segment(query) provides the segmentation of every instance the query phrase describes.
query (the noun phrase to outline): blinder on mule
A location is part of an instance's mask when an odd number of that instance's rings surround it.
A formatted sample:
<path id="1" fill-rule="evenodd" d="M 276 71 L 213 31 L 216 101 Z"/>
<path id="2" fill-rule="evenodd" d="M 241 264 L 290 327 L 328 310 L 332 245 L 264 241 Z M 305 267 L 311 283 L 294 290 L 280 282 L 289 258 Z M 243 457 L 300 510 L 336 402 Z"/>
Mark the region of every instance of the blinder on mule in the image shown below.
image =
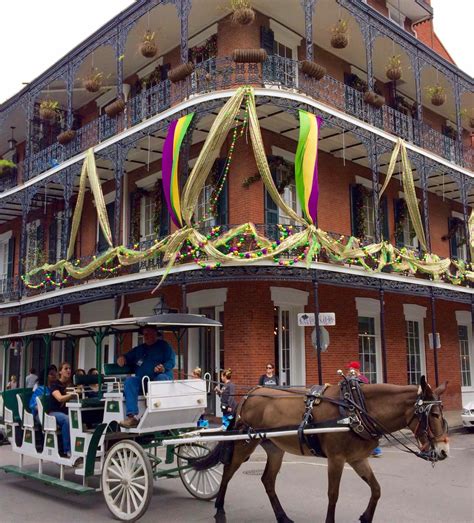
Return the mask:
<path id="1" fill-rule="evenodd" d="M 436 442 L 447 442 L 448 424 L 443 415 L 442 408 L 442 401 L 438 399 L 427 400 L 423 397 L 423 393 L 419 393 L 414 405 L 414 413 L 408 425 L 411 425 L 412 421 L 417 418 L 418 422 L 414 431 L 414 435 L 420 446 L 420 450 L 417 454 L 417 456 L 433 463 L 437 462 L 440 458 L 436 448 Z M 437 435 L 433 430 L 430 421 L 430 417 L 435 415 L 432 411 L 433 407 L 438 407 L 440 411 L 439 416 L 441 416 L 441 432 Z M 423 438 L 425 441 L 423 444 Z"/>

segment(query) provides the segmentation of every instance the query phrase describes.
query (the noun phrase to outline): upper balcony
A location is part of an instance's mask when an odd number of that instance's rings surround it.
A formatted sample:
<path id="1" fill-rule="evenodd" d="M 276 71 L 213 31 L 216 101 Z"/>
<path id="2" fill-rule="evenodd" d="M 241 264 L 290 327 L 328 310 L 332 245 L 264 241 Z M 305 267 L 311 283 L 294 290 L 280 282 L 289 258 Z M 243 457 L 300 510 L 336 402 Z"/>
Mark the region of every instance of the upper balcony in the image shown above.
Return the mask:
<path id="1" fill-rule="evenodd" d="M 16 98 L 6 103 L 0 113 L 0 143 L 7 144 L 11 127 L 15 127 L 15 138 L 21 143 L 16 148 L 18 163 L 18 184 L 34 177 L 97 144 L 156 115 L 193 96 L 248 84 L 258 87 L 302 94 L 423 148 L 457 165 L 474 170 L 471 140 L 474 100 L 472 80 L 416 40 L 411 30 L 411 24 L 429 15 L 430 7 L 423 0 L 402 0 L 399 7 L 406 19 L 403 24 L 393 18 L 388 9 L 385 17 L 374 8 L 360 0 L 319 0 L 312 13 L 310 0 L 292 0 L 295 9 L 288 9 L 289 2 L 277 3 L 267 0 L 253 0 L 256 18 L 253 24 L 246 26 L 231 24 L 229 15 L 212 0 L 201 0 L 198 5 L 179 0 L 176 5 L 166 2 L 136 2 L 126 13 L 103 28 L 43 75 Z M 237 63 L 230 57 L 234 48 L 260 48 L 267 50 L 268 58 L 260 64 Z M 348 45 L 341 49 L 331 46 L 331 32 L 340 17 L 348 23 Z M 300 70 L 302 59 L 313 58 L 328 71 L 320 82 L 310 78 Z M 148 28 L 154 32 L 159 51 L 153 58 L 145 58 L 138 49 Z M 173 83 L 168 76 L 169 70 L 188 60 L 194 63 L 194 71 L 184 79 Z M 402 78 L 396 82 L 386 77 L 387 61 L 393 56 L 400 56 Z M 58 102 L 50 121 L 40 115 L 40 103 L 46 100 Z M 124 102 L 119 114 L 108 116 L 106 108 L 119 96 Z M 439 85 L 442 91 L 442 105 L 433 105 L 429 89 Z M 94 75 L 97 83 L 91 86 Z"/>

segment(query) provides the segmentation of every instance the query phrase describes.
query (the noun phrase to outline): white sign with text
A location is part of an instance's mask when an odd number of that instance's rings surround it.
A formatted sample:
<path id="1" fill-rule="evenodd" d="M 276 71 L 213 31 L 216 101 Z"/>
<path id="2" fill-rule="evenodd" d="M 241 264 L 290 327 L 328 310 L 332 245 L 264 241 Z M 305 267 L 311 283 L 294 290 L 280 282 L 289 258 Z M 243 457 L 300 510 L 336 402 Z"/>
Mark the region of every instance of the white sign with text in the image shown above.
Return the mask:
<path id="1" fill-rule="evenodd" d="M 315 313 L 298 313 L 298 326 L 306 327 L 307 326 L 315 326 Z M 336 320 L 335 313 L 319 313 L 319 326 L 336 326 Z"/>

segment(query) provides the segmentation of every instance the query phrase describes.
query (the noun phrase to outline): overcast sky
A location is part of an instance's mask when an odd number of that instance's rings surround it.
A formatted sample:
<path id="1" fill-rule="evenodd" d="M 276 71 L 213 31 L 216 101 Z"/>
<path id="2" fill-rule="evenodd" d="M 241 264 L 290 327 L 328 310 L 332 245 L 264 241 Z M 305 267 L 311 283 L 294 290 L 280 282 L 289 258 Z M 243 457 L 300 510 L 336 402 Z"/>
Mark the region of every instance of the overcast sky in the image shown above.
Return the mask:
<path id="1" fill-rule="evenodd" d="M 65 0 L 0 0 L 0 18 L 2 25 L 0 32 L 0 63 L 2 71 L 0 86 L 0 103 L 11 97 L 22 88 L 22 83 L 33 80 L 75 46 L 81 42 L 115 15 L 131 4 L 134 0 L 83 0 L 76 2 Z M 474 20 L 474 0 L 431 0 L 435 13 L 435 30 L 459 67 L 474 77 L 474 59 L 472 53 L 473 43 L 472 24 Z M 226 2 L 220 0 L 219 5 Z"/>

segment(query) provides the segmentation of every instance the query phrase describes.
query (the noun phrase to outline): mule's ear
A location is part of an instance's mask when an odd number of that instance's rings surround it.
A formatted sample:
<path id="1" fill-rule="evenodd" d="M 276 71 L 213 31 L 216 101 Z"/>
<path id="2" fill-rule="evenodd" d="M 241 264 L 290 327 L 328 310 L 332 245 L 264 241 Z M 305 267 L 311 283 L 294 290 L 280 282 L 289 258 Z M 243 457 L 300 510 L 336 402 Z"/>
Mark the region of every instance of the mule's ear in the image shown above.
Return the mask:
<path id="1" fill-rule="evenodd" d="M 434 392 L 437 396 L 440 396 L 446 391 L 448 383 L 450 382 L 446 381 L 445 382 L 435 389 Z"/>
<path id="2" fill-rule="evenodd" d="M 424 375 L 422 375 L 420 381 L 420 386 L 423 392 L 425 391 L 428 385 L 426 379 Z"/>

